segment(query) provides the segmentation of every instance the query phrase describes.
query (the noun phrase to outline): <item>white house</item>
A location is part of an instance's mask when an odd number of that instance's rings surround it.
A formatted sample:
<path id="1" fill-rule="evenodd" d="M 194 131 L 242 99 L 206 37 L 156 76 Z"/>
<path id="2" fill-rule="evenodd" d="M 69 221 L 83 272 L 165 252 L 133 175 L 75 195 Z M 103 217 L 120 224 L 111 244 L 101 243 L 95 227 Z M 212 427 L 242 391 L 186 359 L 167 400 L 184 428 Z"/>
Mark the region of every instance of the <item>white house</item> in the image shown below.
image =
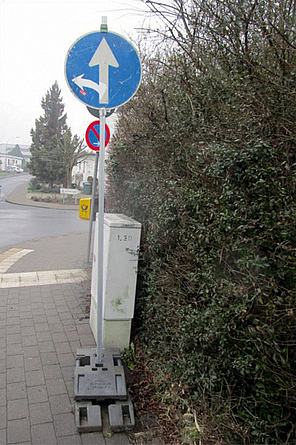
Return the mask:
<path id="1" fill-rule="evenodd" d="M 84 182 L 89 182 L 90 178 L 93 178 L 94 173 L 95 161 L 95 152 L 90 152 L 88 156 L 88 157 L 77 163 L 77 165 L 73 167 L 72 174 L 72 182 L 76 184 L 77 187 L 81 187 L 82 188 Z"/>
<path id="2" fill-rule="evenodd" d="M 17 144 L 0 144 L 0 170 L 5 171 L 3 170 L 8 170 L 13 167 L 17 167 L 24 168 L 26 165 L 30 158 L 30 154 L 29 145 Z M 18 145 L 20 149 L 20 155 L 14 154 L 13 155 L 12 150 Z"/>

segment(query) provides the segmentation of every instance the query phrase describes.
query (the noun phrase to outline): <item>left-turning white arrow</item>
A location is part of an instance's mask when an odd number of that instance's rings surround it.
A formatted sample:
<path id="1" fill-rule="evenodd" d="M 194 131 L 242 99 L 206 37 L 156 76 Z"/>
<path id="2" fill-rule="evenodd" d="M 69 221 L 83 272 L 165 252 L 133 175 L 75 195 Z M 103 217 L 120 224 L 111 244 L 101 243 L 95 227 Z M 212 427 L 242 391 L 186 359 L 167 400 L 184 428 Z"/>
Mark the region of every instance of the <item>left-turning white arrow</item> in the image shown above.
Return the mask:
<path id="1" fill-rule="evenodd" d="M 100 98 L 103 96 L 107 88 L 105 84 L 101 82 L 98 84 L 95 82 L 89 79 L 85 79 L 83 78 L 84 74 L 82 74 L 72 79 L 73 82 L 83 91 L 84 91 L 83 88 L 90 88 L 98 92 Z"/>

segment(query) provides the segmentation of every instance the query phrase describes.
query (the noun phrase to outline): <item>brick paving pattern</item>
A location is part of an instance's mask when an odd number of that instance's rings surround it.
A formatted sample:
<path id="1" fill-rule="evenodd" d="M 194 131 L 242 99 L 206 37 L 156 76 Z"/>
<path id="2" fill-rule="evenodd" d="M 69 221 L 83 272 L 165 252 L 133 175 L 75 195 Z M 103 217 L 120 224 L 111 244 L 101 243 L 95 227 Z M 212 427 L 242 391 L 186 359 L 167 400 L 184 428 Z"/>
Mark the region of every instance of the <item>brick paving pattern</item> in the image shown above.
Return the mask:
<path id="1" fill-rule="evenodd" d="M 37 285 L 16 286 L 0 288 L 0 444 L 67 445 L 67 444 L 126 445 L 130 443 L 126 434 L 117 434 L 104 437 L 103 433 L 77 433 L 74 416 L 74 392 L 73 383 L 76 352 L 78 348 L 95 347 L 94 339 L 90 329 L 88 316 L 85 312 L 86 302 L 85 298 L 88 291 L 87 282 L 72 282 Z M 24 243 L 19 250 L 26 249 L 30 251 L 24 256 L 18 253 L 19 259 L 1 272 L 7 274 L 62 269 L 81 269 L 85 252 L 87 233 L 83 233 Z M 7 249 L 2 253 L 7 261 Z M 61 253 L 62 262 L 59 258 L 58 249 Z"/>

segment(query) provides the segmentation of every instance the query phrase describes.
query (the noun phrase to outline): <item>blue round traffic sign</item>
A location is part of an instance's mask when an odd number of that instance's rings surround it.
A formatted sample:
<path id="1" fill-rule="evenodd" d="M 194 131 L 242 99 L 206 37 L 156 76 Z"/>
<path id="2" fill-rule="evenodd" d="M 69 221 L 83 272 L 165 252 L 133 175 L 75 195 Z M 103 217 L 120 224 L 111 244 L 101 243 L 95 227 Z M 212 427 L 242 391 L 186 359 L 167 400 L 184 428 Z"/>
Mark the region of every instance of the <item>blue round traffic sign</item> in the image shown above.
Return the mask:
<path id="1" fill-rule="evenodd" d="M 70 48 L 67 54 L 65 64 L 65 74 L 68 85 L 73 94 L 83 103 L 88 106 L 97 109 L 103 108 L 110 109 L 118 107 L 124 104 L 131 99 L 136 92 L 140 83 L 142 74 L 140 58 L 134 46 L 123 37 L 115 33 L 98 31 L 86 34 L 77 39 Z"/>
<path id="2" fill-rule="evenodd" d="M 88 127 L 86 131 L 86 136 L 85 134 L 87 144 L 91 149 L 95 151 L 99 151 L 100 149 L 100 121 L 93 121 Z M 105 127 L 105 145 L 106 147 L 110 139 L 110 132 L 109 128 L 106 124 Z"/>

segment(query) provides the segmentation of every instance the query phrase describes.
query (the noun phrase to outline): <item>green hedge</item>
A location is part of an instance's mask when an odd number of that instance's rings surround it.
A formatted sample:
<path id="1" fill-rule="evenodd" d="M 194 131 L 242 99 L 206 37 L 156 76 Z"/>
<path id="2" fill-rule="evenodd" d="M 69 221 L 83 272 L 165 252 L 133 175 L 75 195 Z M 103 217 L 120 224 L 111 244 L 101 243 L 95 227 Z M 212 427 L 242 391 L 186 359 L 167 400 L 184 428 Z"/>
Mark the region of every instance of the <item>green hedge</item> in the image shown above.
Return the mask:
<path id="1" fill-rule="evenodd" d="M 296 195 L 295 35 L 289 2 L 275 6 L 274 2 L 245 3 L 246 10 L 237 2 L 205 1 L 192 3 L 192 14 L 182 16 L 192 37 L 163 52 L 158 57 L 145 59 L 142 84 L 135 97 L 121 111 L 116 134 L 111 144 L 108 168 L 108 210 L 124 213 L 142 222 L 139 282 L 136 304 L 137 340 L 150 359 L 157 391 L 162 398 L 185 414 L 191 412 L 202 429 L 195 434 L 206 442 L 223 440 L 228 444 L 286 444 L 295 440 L 296 378 L 295 347 Z M 174 26 L 180 38 L 184 29 L 175 19 Z M 248 37 L 248 46 L 241 45 L 241 36 Z"/>

